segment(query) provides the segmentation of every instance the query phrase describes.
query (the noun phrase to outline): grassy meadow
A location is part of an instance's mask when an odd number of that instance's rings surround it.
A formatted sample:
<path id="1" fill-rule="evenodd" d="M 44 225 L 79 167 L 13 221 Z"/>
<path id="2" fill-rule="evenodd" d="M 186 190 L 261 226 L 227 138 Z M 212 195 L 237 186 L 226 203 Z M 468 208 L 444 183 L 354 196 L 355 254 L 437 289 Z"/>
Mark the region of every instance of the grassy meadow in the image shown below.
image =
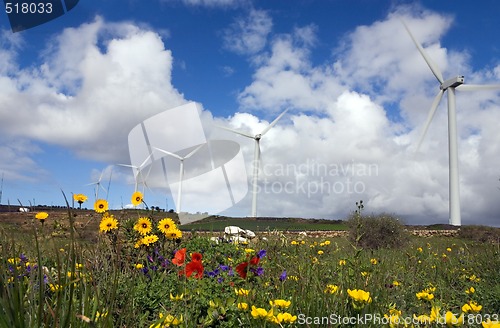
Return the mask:
<path id="1" fill-rule="evenodd" d="M 257 233 L 257 237 L 246 243 L 234 243 L 228 240 L 211 241 L 206 234 L 185 231 L 168 212 L 156 215 L 148 211 L 108 212 L 106 201 L 96 201 L 93 215 L 69 207 L 65 215 L 56 217 L 50 211 L 25 214 L 23 229 L 14 229 L 11 224 L 0 224 L 0 327 L 302 327 L 499 327 L 500 299 L 500 247 L 498 243 L 482 242 L 456 237 L 417 237 L 404 234 L 405 243 L 391 248 L 362 246 L 363 231 L 359 220 L 355 236 L 330 238 L 289 235 L 280 232 L 265 235 Z M 142 195 L 134 193 L 136 204 L 142 203 Z"/>

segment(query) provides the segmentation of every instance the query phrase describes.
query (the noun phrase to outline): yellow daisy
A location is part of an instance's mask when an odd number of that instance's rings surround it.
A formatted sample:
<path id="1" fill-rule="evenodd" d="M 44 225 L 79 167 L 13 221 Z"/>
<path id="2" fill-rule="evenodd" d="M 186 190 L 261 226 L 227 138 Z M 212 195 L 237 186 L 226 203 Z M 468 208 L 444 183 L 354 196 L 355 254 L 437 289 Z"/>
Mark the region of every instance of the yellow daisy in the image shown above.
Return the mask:
<path id="1" fill-rule="evenodd" d="M 74 201 L 79 202 L 77 203 L 81 204 L 86 201 L 87 201 L 88 197 L 86 195 L 82 194 L 74 194 L 73 197 Z"/>
<path id="2" fill-rule="evenodd" d="M 152 224 L 149 218 L 144 217 L 140 217 L 142 218 L 139 218 L 136 224 L 134 225 L 133 229 L 137 231 L 142 235 L 145 235 L 151 232 L 152 228 Z"/>
<path id="3" fill-rule="evenodd" d="M 94 208 L 95 212 L 99 213 L 103 213 L 107 211 L 109 206 L 107 201 L 102 199 L 98 199 L 94 204 Z"/>
<path id="4" fill-rule="evenodd" d="M 142 238 L 141 240 L 143 245 L 149 246 L 159 240 L 157 236 L 153 234 L 154 235 L 148 235 Z"/>
<path id="5" fill-rule="evenodd" d="M 35 216 L 35 218 L 41 221 L 42 222 L 44 222 L 46 218 L 47 220 L 48 214 L 49 213 L 43 212 L 38 212 Z"/>
<path id="6" fill-rule="evenodd" d="M 111 215 L 107 215 L 102 218 L 102 219 L 99 226 L 101 232 L 106 232 L 106 233 L 118 228 L 118 221 Z"/>
<path id="7" fill-rule="evenodd" d="M 175 228 L 176 229 L 171 229 L 166 233 L 166 237 L 173 240 L 182 238 L 182 233 L 179 229 Z"/>
<path id="8" fill-rule="evenodd" d="M 168 218 L 163 218 L 158 224 L 158 228 L 163 234 L 168 235 L 166 234 L 172 230 L 177 228 L 175 223 L 172 219 Z"/>
<path id="9" fill-rule="evenodd" d="M 136 206 L 140 205 L 143 201 L 143 194 L 139 191 L 137 191 L 132 194 L 131 201 L 134 206 Z"/>

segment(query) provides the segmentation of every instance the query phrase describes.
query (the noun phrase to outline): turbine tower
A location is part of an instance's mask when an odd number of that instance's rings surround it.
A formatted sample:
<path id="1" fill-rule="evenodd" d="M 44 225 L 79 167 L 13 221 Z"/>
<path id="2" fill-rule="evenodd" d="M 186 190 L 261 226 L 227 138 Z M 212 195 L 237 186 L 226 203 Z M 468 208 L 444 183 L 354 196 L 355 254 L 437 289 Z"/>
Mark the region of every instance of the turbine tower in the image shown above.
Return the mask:
<path id="1" fill-rule="evenodd" d="M 177 213 L 180 214 L 181 212 L 182 189 L 182 185 L 184 174 L 184 161 L 194 155 L 198 150 L 202 148 L 205 144 L 201 144 L 196 147 L 196 148 L 186 155 L 187 156 L 182 157 L 176 154 L 156 147 L 153 147 L 154 149 L 163 153 L 171 156 L 179 160 L 180 161 L 179 180 L 179 186 L 177 198 Z"/>
<path id="2" fill-rule="evenodd" d="M 449 157 L 449 225 L 460 226 L 461 224 L 459 181 L 458 156 L 458 144 L 456 114 L 455 89 L 459 87 L 459 90 L 468 91 L 494 89 L 500 89 L 500 85 L 478 85 L 464 84 L 464 76 L 461 75 L 445 80 L 438 66 L 432 60 L 424 50 L 420 44 L 413 35 L 407 25 L 403 22 L 404 26 L 416 47 L 422 56 L 439 83 L 439 90 L 431 106 L 421 137 L 417 146 L 418 151 L 444 93 L 447 92 L 448 102 L 448 135 Z"/>
<path id="3" fill-rule="evenodd" d="M 231 129 L 226 127 L 220 126 L 219 127 L 226 130 L 240 135 L 245 137 L 250 138 L 255 140 L 254 159 L 253 165 L 253 177 L 252 202 L 252 206 L 251 217 L 257 217 L 257 187 L 258 177 L 260 165 L 260 153 L 261 155 L 260 146 L 260 140 L 272 127 L 276 125 L 278 121 L 282 118 L 289 109 L 286 109 L 268 126 L 264 129 L 261 133 L 254 135 L 240 131 Z"/>
<path id="4" fill-rule="evenodd" d="M 2 177 L 0 185 L 0 205 L 2 201 L 3 188 L 4 174 L 4 173 L 3 171 L 2 173 Z"/>

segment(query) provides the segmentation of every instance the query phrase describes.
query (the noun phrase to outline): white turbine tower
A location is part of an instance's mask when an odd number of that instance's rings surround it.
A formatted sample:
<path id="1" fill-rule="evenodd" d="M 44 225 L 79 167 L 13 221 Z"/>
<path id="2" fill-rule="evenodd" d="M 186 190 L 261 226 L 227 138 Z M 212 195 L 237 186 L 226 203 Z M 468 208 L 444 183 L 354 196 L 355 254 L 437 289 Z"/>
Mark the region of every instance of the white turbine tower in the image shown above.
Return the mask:
<path id="1" fill-rule="evenodd" d="M 126 164 L 118 164 L 119 166 L 128 167 L 132 168 L 133 169 L 135 184 L 134 192 L 138 190 L 138 177 L 139 175 L 143 184 L 143 193 L 144 191 L 144 187 L 146 187 L 146 181 L 143 176 L 142 173 L 143 168 L 147 165 L 149 161 L 153 154 L 154 153 L 150 153 L 142 163 L 138 166 Z M 149 175 L 150 170 L 147 174 Z"/>
<path id="2" fill-rule="evenodd" d="M 182 185 L 184 174 L 184 161 L 194 155 L 198 150 L 202 148 L 205 144 L 200 144 L 193 150 L 186 155 L 187 156 L 182 157 L 174 153 L 155 147 L 153 147 L 154 149 L 163 153 L 171 156 L 179 160 L 180 161 L 179 180 L 179 185 L 177 199 L 177 213 L 180 214 L 181 212 L 182 189 Z"/>
<path id="3" fill-rule="evenodd" d="M 250 138 L 255 140 L 255 144 L 253 168 L 253 177 L 252 202 L 252 206 L 251 217 L 257 217 L 257 187 L 258 177 L 260 165 L 260 140 L 272 127 L 276 125 L 278 121 L 282 118 L 289 109 L 286 109 L 268 126 L 264 129 L 261 133 L 254 135 L 240 131 L 231 129 L 226 127 L 220 126 L 219 127 L 226 130 L 240 135 L 245 137 Z"/>
<path id="4" fill-rule="evenodd" d="M 445 81 L 439 68 L 431 59 L 413 35 L 407 25 L 403 21 L 403 24 L 415 45 L 439 83 L 439 90 L 432 104 L 420 139 L 417 148 L 418 151 L 444 93 L 448 92 L 448 132 L 449 156 L 449 224 L 456 226 L 461 226 L 461 220 L 459 184 L 458 155 L 458 144 L 456 114 L 455 89 L 460 86 L 459 90 L 467 91 L 474 90 L 500 89 L 500 85 L 476 85 L 464 84 L 464 76 L 459 75 Z"/>

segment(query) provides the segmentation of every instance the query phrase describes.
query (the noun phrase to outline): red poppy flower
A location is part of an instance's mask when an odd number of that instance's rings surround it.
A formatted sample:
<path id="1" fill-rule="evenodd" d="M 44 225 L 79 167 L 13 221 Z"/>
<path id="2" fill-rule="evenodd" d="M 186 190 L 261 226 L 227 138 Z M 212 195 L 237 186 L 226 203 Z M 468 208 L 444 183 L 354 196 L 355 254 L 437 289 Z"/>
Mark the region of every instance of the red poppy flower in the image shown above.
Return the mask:
<path id="1" fill-rule="evenodd" d="M 236 266 L 236 270 L 240 277 L 243 277 L 241 278 L 246 279 L 247 274 L 247 270 L 248 262 L 243 262 Z"/>
<path id="2" fill-rule="evenodd" d="M 186 248 L 185 248 L 178 250 L 175 254 L 174 259 L 172 259 L 172 263 L 178 266 L 182 266 L 184 263 L 186 255 Z"/>
<path id="3" fill-rule="evenodd" d="M 258 257 L 253 257 L 250 262 L 250 264 L 255 265 L 257 265 L 259 262 L 260 258 Z"/>
<path id="4" fill-rule="evenodd" d="M 200 253 L 194 252 L 191 256 L 191 260 L 195 262 L 201 262 L 202 258 L 202 255 Z"/>
<path id="5" fill-rule="evenodd" d="M 203 266 L 201 262 L 202 261 L 192 261 L 186 265 L 185 273 L 187 277 L 191 277 L 196 271 L 196 273 L 194 277 L 198 279 L 201 279 L 203 276 L 204 267 Z"/>

